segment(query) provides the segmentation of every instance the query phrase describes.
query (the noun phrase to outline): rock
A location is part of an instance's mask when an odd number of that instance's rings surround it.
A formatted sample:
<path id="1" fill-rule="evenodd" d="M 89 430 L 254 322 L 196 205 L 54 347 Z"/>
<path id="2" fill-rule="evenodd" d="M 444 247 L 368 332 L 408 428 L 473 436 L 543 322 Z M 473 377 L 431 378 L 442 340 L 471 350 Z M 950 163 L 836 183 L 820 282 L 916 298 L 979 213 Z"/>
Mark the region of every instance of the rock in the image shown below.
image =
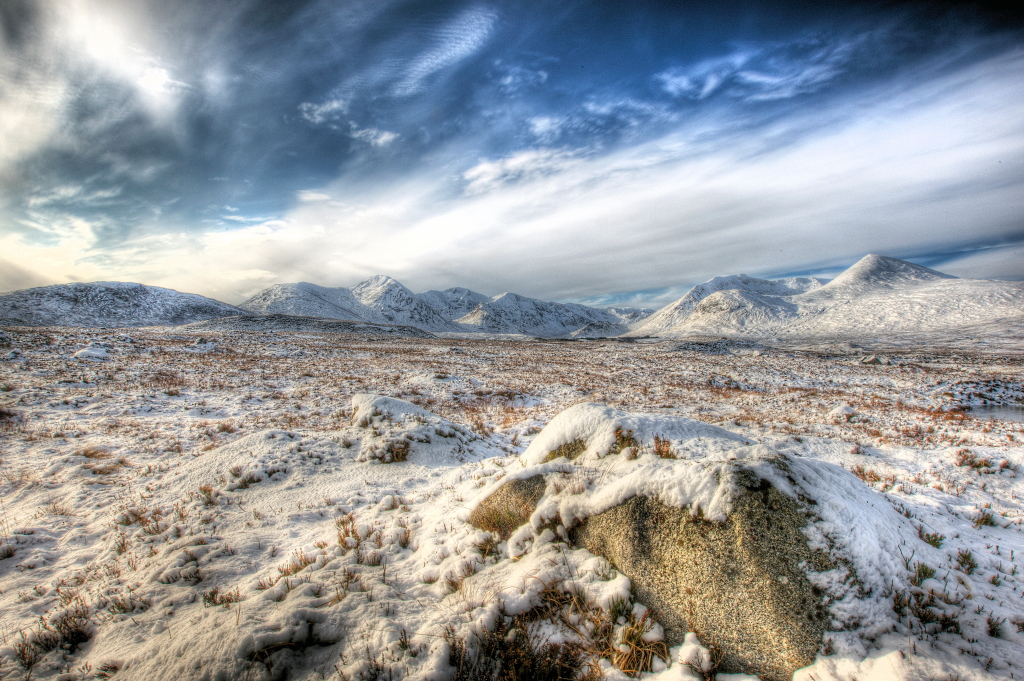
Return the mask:
<path id="1" fill-rule="evenodd" d="M 543 475 L 537 475 L 529 478 L 512 480 L 506 483 L 480 503 L 470 516 L 469 523 L 481 529 L 497 533 L 503 540 L 507 540 L 517 528 L 528 522 L 545 488 L 545 480 Z"/>
<path id="2" fill-rule="evenodd" d="M 91 346 L 82 349 L 74 353 L 74 357 L 81 360 L 102 361 L 109 359 L 109 354 L 107 348 L 103 347 Z"/>
<path id="3" fill-rule="evenodd" d="M 687 632 L 694 631 L 703 643 L 717 647 L 723 654 L 721 672 L 754 673 L 766 681 L 790 679 L 794 671 L 813 662 L 829 622 L 821 591 L 811 584 L 805 570 L 825 571 L 835 567 L 824 553 L 811 550 L 802 531 L 809 513 L 798 501 L 776 490 L 773 486 L 737 462 L 723 485 L 735 489 L 731 515 L 723 522 L 711 521 L 645 496 L 635 496 L 610 509 L 586 519 L 569 530 L 570 543 L 605 558 L 631 580 L 637 599 L 654 610 L 670 647 L 683 643 Z M 470 515 L 470 524 L 496 533 L 506 540 L 530 518 L 545 490 L 544 475 L 510 481 L 485 499 Z"/>
<path id="4" fill-rule="evenodd" d="M 638 600 L 652 608 L 665 631 L 668 646 L 682 644 L 687 631 L 694 631 L 703 643 L 718 647 L 723 653 L 721 672 L 754 673 L 766 681 L 790 679 L 794 671 L 813 662 L 829 622 L 821 591 L 810 583 L 803 566 L 822 571 L 831 568 L 826 554 L 810 550 L 803 528 L 808 514 L 798 501 L 782 493 L 749 470 L 735 466 L 733 511 L 725 522 L 715 522 L 692 516 L 689 510 L 667 506 L 653 498 L 638 496 L 588 519 L 569 532 L 572 543 L 604 557 L 631 580 Z"/>
<path id="5" fill-rule="evenodd" d="M 18 349 L 13 349 L 6 353 L 1 360 L 6 361 L 23 361 L 24 359 L 23 353 Z"/>
<path id="6" fill-rule="evenodd" d="M 10 347 L 12 344 L 12 340 L 9 334 L 0 329 L 0 347 Z"/>
<path id="7" fill-rule="evenodd" d="M 882 365 L 887 366 L 893 364 L 886 356 L 880 355 L 868 355 L 860 359 L 861 363 L 867 365 Z"/>
<path id="8" fill-rule="evenodd" d="M 828 412 L 828 416 L 835 422 L 848 422 L 852 417 L 856 415 L 856 411 L 848 405 L 843 404 L 837 407 Z"/>

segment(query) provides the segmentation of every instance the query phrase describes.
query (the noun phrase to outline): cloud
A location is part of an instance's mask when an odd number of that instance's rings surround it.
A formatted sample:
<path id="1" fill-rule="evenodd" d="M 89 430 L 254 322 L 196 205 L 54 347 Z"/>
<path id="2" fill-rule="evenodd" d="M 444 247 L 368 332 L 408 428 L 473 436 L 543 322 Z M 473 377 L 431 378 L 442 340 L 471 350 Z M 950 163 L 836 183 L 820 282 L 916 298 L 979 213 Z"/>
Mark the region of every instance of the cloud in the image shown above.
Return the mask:
<path id="1" fill-rule="evenodd" d="M 497 75 L 495 79 L 499 89 L 503 95 L 515 95 L 527 90 L 538 87 L 546 83 L 549 77 L 548 71 L 537 68 L 531 68 L 521 65 L 499 63 L 496 64 Z"/>
<path id="2" fill-rule="evenodd" d="M 396 10 L 313 1 L 269 29 L 209 20 L 208 12 L 165 11 L 166 3 L 69 2 L 46 5 L 37 31 L 0 59 L 0 196 L 5 215 L 0 250 L 39 281 L 134 279 L 237 301 L 268 283 L 304 279 L 337 286 L 383 271 L 418 289 L 466 285 L 491 293 L 505 289 L 562 300 L 621 290 L 608 300 L 658 299 L 666 290 L 734 271 L 757 275 L 853 261 L 865 252 L 909 253 L 1019 240 L 1024 150 L 1023 54 L 976 36 L 934 51 L 932 62 L 896 63 L 898 36 L 884 29 L 733 46 L 712 59 L 687 61 L 688 47 L 658 55 L 658 74 L 642 74 L 643 60 L 598 72 L 539 56 L 564 48 L 564 41 L 510 35 L 524 24 L 476 4 L 455 12 L 435 7 L 413 18 Z M 1011 250 L 978 252 L 951 262 L 959 274 L 1013 277 L 1022 267 Z M 634 54 L 618 43 L 581 49 L 579 56 Z M 664 70 L 664 54 L 678 61 Z"/>
<path id="3" fill-rule="evenodd" d="M 376 147 L 383 147 L 388 145 L 397 139 L 400 136 L 394 132 L 381 130 L 374 128 L 360 128 L 354 123 L 350 123 L 352 137 L 358 140 L 369 144 Z"/>
<path id="4" fill-rule="evenodd" d="M 309 202 L 328 201 L 332 198 L 329 195 L 308 190 L 301 190 L 296 193 L 296 199 L 301 202 Z"/>
<path id="5" fill-rule="evenodd" d="M 0 293 L 53 284 L 59 281 L 42 276 L 35 272 L 20 266 L 6 259 L 0 259 Z"/>
<path id="6" fill-rule="evenodd" d="M 477 7 L 466 10 L 435 33 L 433 47 L 421 54 L 406 65 L 401 78 L 393 87 L 392 92 L 398 96 L 409 96 L 423 91 L 428 80 L 436 73 L 454 65 L 478 51 L 487 41 L 491 35 L 497 18 L 496 13 L 489 9 Z"/>
<path id="7" fill-rule="evenodd" d="M 331 121 L 340 119 L 348 110 L 348 105 L 346 101 L 336 98 L 324 102 L 320 104 L 315 104 L 307 102 L 300 104 L 298 108 L 303 118 L 314 125 L 319 125 Z"/>
<path id="8" fill-rule="evenodd" d="M 483 161 L 464 172 L 462 177 L 467 182 L 465 190 L 467 194 L 477 194 L 489 191 L 516 181 L 533 180 L 567 169 L 578 155 L 567 151 L 541 148 L 524 150 L 494 161 Z"/>
<path id="9" fill-rule="evenodd" d="M 734 98 L 750 101 L 785 99 L 815 92 L 869 58 L 876 41 L 884 38 L 888 31 L 882 28 L 872 32 L 864 32 L 843 36 L 807 35 L 792 41 L 738 46 L 728 55 L 702 61 L 687 67 L 671 67 L 653 76 L 666 93 L 674 97 L 701 100 L 718 93 Z"/>
<path id="10" fill-rule="evenodd" d="M 1020 243 L 1000 244 L 961 253 L 952 254 L 937 266 L 941 271 L 958 276 L 973 278 L 1022 281 L 1024 277 L 1024 244 Z"/>

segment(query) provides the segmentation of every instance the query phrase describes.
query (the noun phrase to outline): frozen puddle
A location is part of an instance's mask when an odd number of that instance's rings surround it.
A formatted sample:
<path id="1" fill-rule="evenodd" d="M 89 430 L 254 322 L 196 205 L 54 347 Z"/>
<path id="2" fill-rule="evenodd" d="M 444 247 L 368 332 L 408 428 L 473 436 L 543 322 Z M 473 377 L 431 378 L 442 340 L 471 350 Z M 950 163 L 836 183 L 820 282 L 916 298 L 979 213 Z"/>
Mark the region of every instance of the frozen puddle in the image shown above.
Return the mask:
<path id="1" fill-rule="evenodd" d="M 1020 405 L 985 405 L 971 407 L 970 415 L 978 419 L 985 420 L 993 419 L 1003 421 L 1024 422 L 1024 406 Z"/>

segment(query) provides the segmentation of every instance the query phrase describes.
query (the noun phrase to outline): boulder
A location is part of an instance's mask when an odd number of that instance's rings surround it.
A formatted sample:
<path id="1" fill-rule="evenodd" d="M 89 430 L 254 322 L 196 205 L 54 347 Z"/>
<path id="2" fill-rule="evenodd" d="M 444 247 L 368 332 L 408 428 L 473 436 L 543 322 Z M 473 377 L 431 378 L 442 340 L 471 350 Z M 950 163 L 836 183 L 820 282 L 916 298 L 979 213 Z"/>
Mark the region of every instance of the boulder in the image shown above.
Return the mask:
<path id="1" fill-rule="evenodd" d="M 824 593 L 809 581 L 805 568 L 821 571 L 831 568 L 826 554 L 811 550 L 802 531 L 808 514 L 801 504 L 747 470 L 737 469 L 731 515 L 723 522 L 716 522 L 664 504 L 652 497 L 638 496 L 586 520 L 570 532 L 571 543 L 604 557 L 631 580 L 636 598 L 656 612 L 669 646 L 683 643 L 687 631 L 694 631 L 703 643 L 718 648 L 723 655 L 720 671 L 752 673 L 767 681 L 790 679 L 794 671 L 813 662 L 830 619 L 823 601 Z"/>
<path id="2" fill-rule="evenodd" d="M 811 550 L 803 530 L 809 514 L 803 503 L 783 493 L 736 461 L 720 483 L 731 490 L 731 512 L 725 520 L 710 520 L 687 509 L 668 506 L 653 497 L 639 495 L 576 523 L 569 530 L 570 543 L 607 559 L 620 572 L 630 578 L 637 600 L 652 608 L 664 630 L 668 646 L 682 644 L 687 632 L 692 631 L 705 643 L 722 652 L 721 672 L 753 673 L 767 681 L 790 679 L 794 671 L 813 662 L 830 619 L 823 602 L 824 593 L 809 581 L 807 571 L 823 572 L 835 567 L 824 552 Z M 505 540 L 529 520 L 546 488 L 543 474 L 507 482 L 479 504 L 468 519 L 475 527 L 495 532 Z"/>
<path id="3" fill-rule="evenodd" d="M 536 475 L 528 478 L 511 480 L 500 487 L 476 507 L 470 516 L 469 523 L 481 529 L 497 533 L 503 540 L 507 540 L 513 532 L 528 521 L 545 489 L 545 479 L 543 475 Z"/>

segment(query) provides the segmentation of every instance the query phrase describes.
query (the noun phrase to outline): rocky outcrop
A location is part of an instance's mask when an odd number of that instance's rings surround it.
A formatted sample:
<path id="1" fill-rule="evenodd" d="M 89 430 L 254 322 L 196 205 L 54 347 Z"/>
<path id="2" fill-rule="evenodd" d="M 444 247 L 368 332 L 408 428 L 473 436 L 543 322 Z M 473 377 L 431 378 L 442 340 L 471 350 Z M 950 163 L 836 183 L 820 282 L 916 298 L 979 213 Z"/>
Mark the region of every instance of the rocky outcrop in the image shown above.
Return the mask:
<path id="1" fill-rule="evenodd" d="M 636 598 L 656 612 L 669 646 L 682 643 L 687 632 L 694 631 L 702 642 L 721 651 L 721 671 L 755 674 L 766 681 L 790 679 L 794 671 L 814 661 L 829 621 L 822 592 L 809 581 L 807 571 L 824 571 L 834 567 L 823 552 L 811 550 L 802 531 L 809 513 L 799 501 L 782 493 L 750 471 L 737 464 L 726 484 L 733 489 L 732 511 L 725 521 L 712 521 L 647 496 L 635 496 L 614 507 L 586 519 L 569 530 L 570 543 L 605 558 L 631 580 Z M 546 487 L 543 475 L 509 481 L 483 501 L 472 513 L 469 521 L 478 528 L 496 532 L 505 540 L 530 519 Z"/>
<path id="2" fill-rule="evenodd" d="M 747 470 L 738 470 L 733 509 L 726 522 L 716 522 L 693 516 L 688 510 L 667 506 L 653 498 L 638 496 L 589 519 L 569 533 L 573 543 L 609 560 L 617 569 L 631 579 L 637 599 L 655 610 L 669 646 L 682 643 L 687 631 L 694 631 L 704 643 L 718 648 L 723 655 L 721 671 L 752 673 L 767 681 L 790 679 L 794 671 L 814 661 L 830 618 L 823 604 L 823 593 L 809 582 L 804 566 L 821 571 L 830 567 L 824 553 L 811 551 L 801 530 L 806 523 L 806 512 L 797 500 L 783 494 Z"/>

